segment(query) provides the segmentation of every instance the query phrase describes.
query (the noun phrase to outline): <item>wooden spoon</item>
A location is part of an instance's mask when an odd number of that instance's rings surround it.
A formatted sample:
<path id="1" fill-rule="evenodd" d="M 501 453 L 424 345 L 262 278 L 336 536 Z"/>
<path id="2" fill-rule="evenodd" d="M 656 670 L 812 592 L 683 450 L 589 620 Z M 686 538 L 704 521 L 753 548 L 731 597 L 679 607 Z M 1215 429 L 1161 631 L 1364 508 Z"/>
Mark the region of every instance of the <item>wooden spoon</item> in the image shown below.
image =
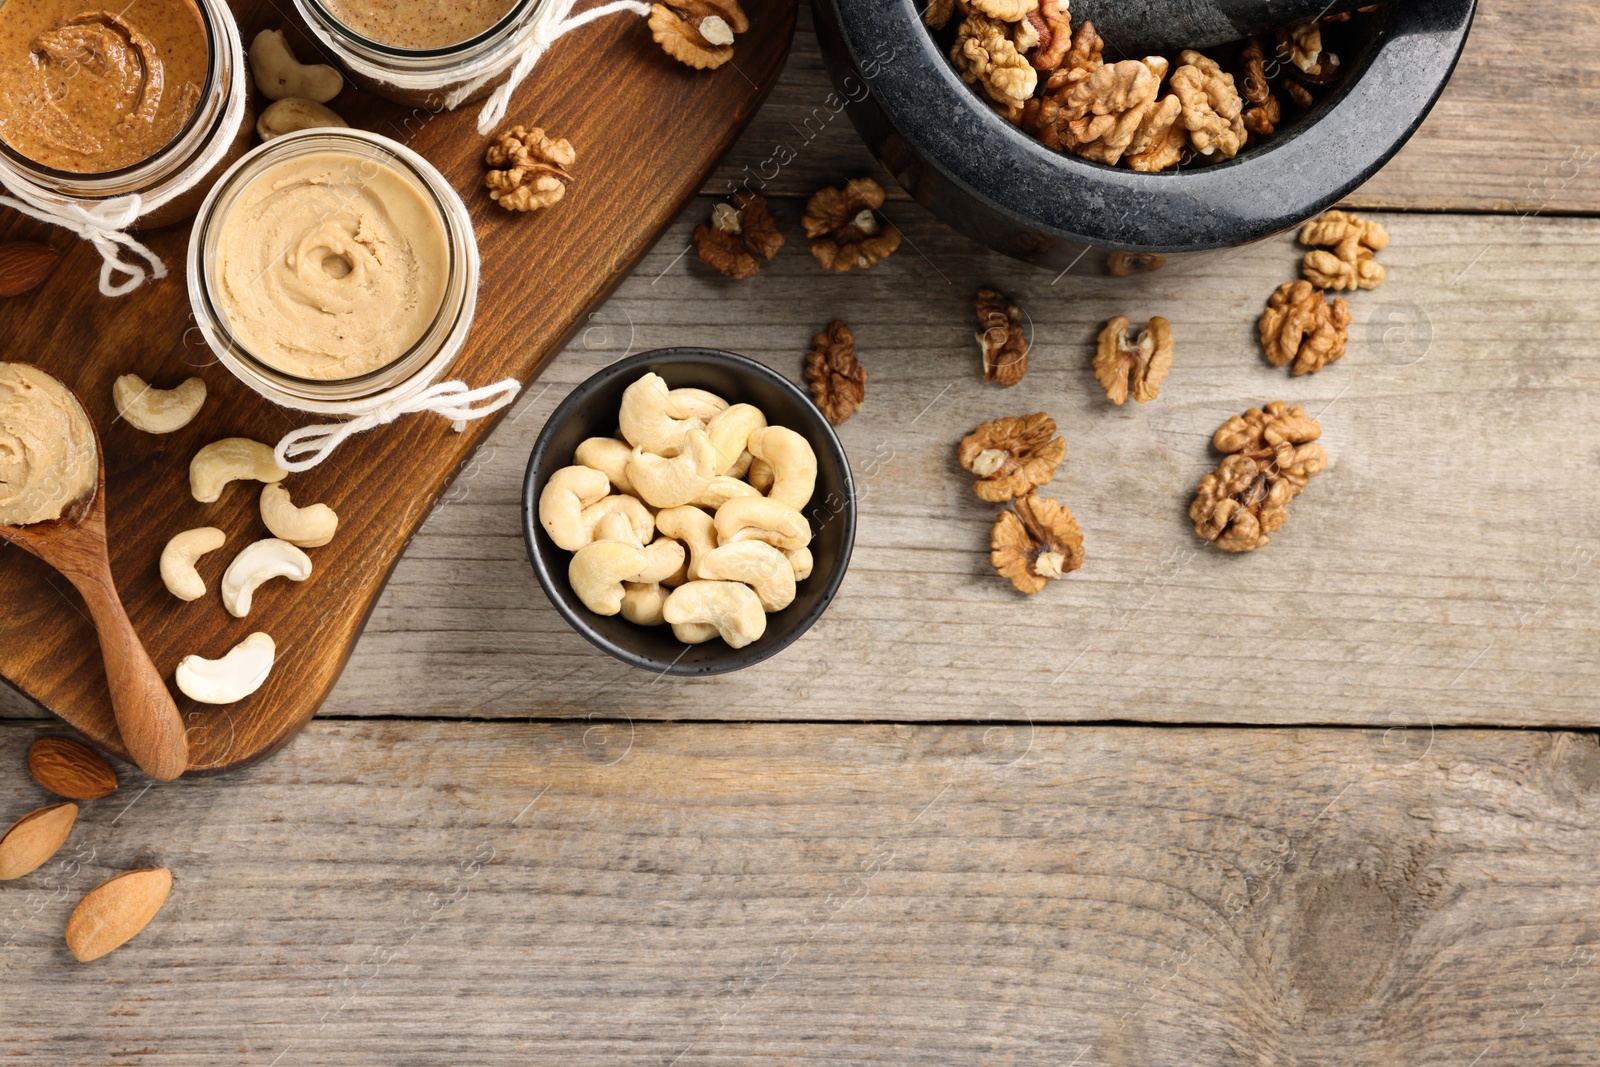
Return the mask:
<path id="1" fill-rule="evenodd" d="M 105 473 L 104 453 L 97 430 L 84 412 L 95 438 L 98 468 L 96 483 L 88 495 L 70 504 L 59 519 L 27 525 L 0 525 L 0 537 L 26 550 L 56 569 L 77 588 L 87 605 L 100 642 L 116 720 L 124 745 L 135 763 L 155 779 L 170 780 L 179 777 L 188 767 L 188 748 L 185 728 L 171 695 L 128 619 L 114 584 L 107 551 L 104 483 Z M 82 402 L 68 389 L 81 408 Z"/>

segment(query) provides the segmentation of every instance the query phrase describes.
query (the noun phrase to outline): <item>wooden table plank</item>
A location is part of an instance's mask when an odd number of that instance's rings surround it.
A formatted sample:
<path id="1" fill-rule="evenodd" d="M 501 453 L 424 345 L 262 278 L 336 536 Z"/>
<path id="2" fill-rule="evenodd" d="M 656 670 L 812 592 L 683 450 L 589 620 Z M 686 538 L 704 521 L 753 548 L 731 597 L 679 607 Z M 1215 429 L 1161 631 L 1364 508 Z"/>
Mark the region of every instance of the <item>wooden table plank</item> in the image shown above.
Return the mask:
<path id="1" fill-rule="evenodd" d="M 1591 280 L 1600 269 L 1600 221 L 1390 215 L 1389 284 L 1355 297 L 1350 355 L 1321 374 L 1293 380 L 1261 358 L 1252 325 L 1266 294 L 1295 271 L 1296 252 L 1286 239 L 1138 281 L 1049 276 L 977 250 L 909 203 L 889 208 L 912 245 L 865 275 L 829 276 L 792 245 L 749 283 L 725 283 L 682 252 L 696 215 L 681 220 L 493 437 L 411 544 L 326 710 L 331 714 L 952 720 L 1000 709 L 1040 719 L 1347 723 L 1424 710 L 1440 723 L 1593 724 L 1600 722 L 1600 570 L 1600 363 L 1590 341 L 1600 326 Z M 866 407 L 840 430 L 862 489 L 860 535 L 850 574 L 828 615 L 794 647 L 763 665 L 716 680 L 649 679 L 593 650 L 564 625 L 531 579 L 516 514 L 523 468 L 537 430 L 573 384 L 627 352 L 688 342 L 741 350 L 795 376 L 811 333 L 837 314 L 854 325 L 871 378 Z M 1070 505 L 1087 533 L 1084 569 L 1026 601 L 992 573 L 986 555 L 993 508 L 975 499 L 952 457 L 956 440 L 984 418 L 1046 409 L 1059 419 L 1070 447 L 1051 492 Z M 1321 414 L 1332 465 L 1293 506 L 1289 523 L 1267 548 L 1244 557 L 1215 552 L 1194 537 L 1184 515 L 1198 478 L 1214 463 L 1208 436 L 1229 414 L 1281 397 Z M 1117 312 L 1170 317 L 1178 339 L 1177 365 L 1156 403 L 1116 410 L 1100 399 L 1088 365 L 1099 324 Z M 1033 319 L 1035 347 L 1028 378 L 1010 392 L 982 383 L 971 338 L 970 293 L 986 281 L 1012 292 Z"/>
<path id="2" fill-rule="evenodd" d="M 1455 76 L 1429 119 L 1391 164 L 1350 198 L 1351 205 L 1369 208 L 1551 214 L 1600 212 L 1600 11 L 1591 0 L 1480 0 L 1478 17 Z M 793 53 L 775 95 L 703 190 L 721 196 L 747 175 L 770 178 L 769 195 L 807 196 L 821 185 L 868 171 L 881 174 L 845 116 L 828 99 L 833 89 L 822 63 L 808 5 L 803 5 Z M 795 161 L 780 168 L 771 163 L 780 144 L 794 153 Z M 892 196 L 905 198 L 898 186 L 886 180 Z"/>
<path id="3" fill-rule="evenodd" d="M 559 1062 L 565 1064 L 1124 1064 L 1591 1063 L 1600 1044 L 1596 850 L 1600 848 L 1600 750 L 1590 736 L 1533 732 L 1296 730 L 871 726 L 318 723 L 276 759 L 233 775 L 140 792 L 138 782 L 86 808 L 60 861 L 4 888 L 0 1055 L 36 1063 L 290 1064 Z M 171 866 L 176 884 L 166 908 L 135 942 L 89 966 L 71 962 L 60 933 L 77 895 L 112 872 L 151 862 Z M 0 763 L 17 767 L 33 728 L 0 726 Z M 30 786 L 13 791 L 11 813 L 43 801 Z"/>

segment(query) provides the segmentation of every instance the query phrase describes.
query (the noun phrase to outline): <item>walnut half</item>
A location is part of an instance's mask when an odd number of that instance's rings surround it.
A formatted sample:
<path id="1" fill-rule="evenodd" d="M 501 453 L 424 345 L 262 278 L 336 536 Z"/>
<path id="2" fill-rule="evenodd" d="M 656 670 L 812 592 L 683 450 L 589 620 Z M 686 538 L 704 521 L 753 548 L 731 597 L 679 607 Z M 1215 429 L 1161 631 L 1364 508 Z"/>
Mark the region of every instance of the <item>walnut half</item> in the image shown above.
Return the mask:
<path id="1" fill-rule="evenodd" d="M 1302 244 L 1313 248 L 1304 255 L 1303 272 L 1306 279 L 1321 288 L 1333 290 L 1376 289 L 1386 280 L 1386 269 L 1374 259 L 1375 253 L 1389 246 L 1389 235 L 1382 225 L 1339 210 L 1332 210 L 1302 227 L 1299 239 Z"/>
<path id="2" fill-rule="evenodd" d="M 841 188 L 828 187 L 818 191 L 809 200 L 802 220 L 813 255 L 824 268 L 842 272 L 857 268 L 865 269 L 893 253 L 900 245 L 901 233 L 892 226 L 886 228 L 875 214 L 884 202 L 885 193 L 881 185 L 869 176 L 850 180 Z"/>
<path id="3" fill-rule="evenodd" d="M 1015 511 L 1002 511 L 991 530 L 991 563 L 1002 577 L 1008 578 L 1019 592 L 1032 595 L 1044 589 L 1048 581 L 1058 579 L 1082 566 L 1084 557 L 1082 532 L 1069 510 L 1054 500 L 1031 494 L 1014 501 Z"/>
<path id="4" fill-rule="evenodd" d="M 1099 335 L 1097 351 L 1093 364 L 1096 377 L 1112 403 L 1120 406 L 1131 396 L 1136 402 L 1143 403 L 1157 398 L 1160 385 L 1171 368 L 1173 360 L 1173 340 L 1169 321 L 1159 316 L 1150 319 L 1146 329 L 1133 341 L 1128 336 L 1130 321 L 1127 316 L 1117 316 L 1109 321 Z"/>
<path id="5" fill-rule="evenodd" d="M 748 278 L 757 273 L 760 263 L 758 256 L 770 261 L 784 244 L 784 238 L 770 212 L 765 198 L 757 193 L 738 192 L 730 203 L 717 203 L 713 209 L 711 221 L 696 228 L 693 237 L 699 259 L 725 276 L 736 279 Z"/>
<path id="6" fill-rule="evenodd" d="M 1325 303 L 1323 290 L 1314 288 L 1309 281 L 1301 280 L 1283 284 L 1274 292 L 1258 323 L 1260 341 L 1268 359 L 1275 367 L 1292 363 L 1291 372 L 1295 376 L 1319 371 L 1345 354 L 1351 312 L 1348 304 L 1342 297 Z"/>
<path id="7" fill-rule="evenodd" d="M 815 403 L 830 423 L 837 425 L 849 419 L 864 401 L 867 372 L 855 355 L 853 331 L 843 321 L 835 320 L 813 338 L 813 350 L 806 356 L 804 373 Z"/>
<path id="8" fill-rule="evenodd" d="M 748 31 L 749 23 L 737 0 L 672 0 L 668 3 L 656 3 L 652 5 L 648 23 L 654 40 L 667 55 L 695 69 L 716 69 L 732 58 L 735 36 Z"/>
<path id="9" fill-rule="evenodd" d="M 1314 441 L 1320 436 L 1320 426 L 1299 407 L 1275 402 L 1230 418 L 1214 435 L 1213 446 L 1227 454 L 1217 468 L 1202 479 L 1189 512 L 1196 534 L 1228 552 L 1246 552 L 1264 546 L 1287 519 L 1287 506 L 1327 464 L 1326 451 Z"/>
<path id="10" fill-rule="evenodd" d="M 1029 494 L 1037 487 L 1049 482 L 1065 456 L 1066 446 L 1064 439 L 1056 436 L 1056 423 L 1045 412 L 1025 416 L 1002 418 L 983 423 L 972 433 L 963 438 L 958 447 L 958 460 L 962 467 L 979 476 L 973 490 L 981 498 L 994 504 Z"/>
<path id="11" fill-rule="evenodd" d="M 550 138 L 542 128 L 528 128 L 518 125 L 501 132 L 493 138 L 486 152 L 486 162 L 491 169 L 484 180 L 490 197 L 505 209 L 525 212 L 549 207 L 561 200 L 573 179 L 568 170 L 575 160 L 575 151 L 569 140 Z"/>

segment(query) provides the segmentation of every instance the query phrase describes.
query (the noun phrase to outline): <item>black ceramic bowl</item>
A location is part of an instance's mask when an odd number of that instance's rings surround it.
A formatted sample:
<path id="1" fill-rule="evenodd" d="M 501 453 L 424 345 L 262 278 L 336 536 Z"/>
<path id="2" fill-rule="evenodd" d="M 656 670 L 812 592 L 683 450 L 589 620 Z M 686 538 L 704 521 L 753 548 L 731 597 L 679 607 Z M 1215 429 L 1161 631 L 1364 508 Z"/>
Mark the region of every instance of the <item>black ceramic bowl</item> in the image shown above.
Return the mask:
<path id="1" fill-rule="evenodd" d="M 1105 261 L 1091 250 L 1179 254 L 1236 246 L 1288 229 L 1327 209 L 1371 176 L 1400 149 L 1430 110 L 1453 70 L 1472 20 L 1476 0 L 1397 0 L 1370 16 L 1361 38 L 1341 53 L 1346 73 L 1303 117 L 1233 160 L 1154 175 L 1109 167 L 1051 150 L 996 114 L 958 75 L 941 45 L 919 19 L 925 0 L 813 0 L 818 34 L 833 82 L 865 143 L 912 196 L 947 223 L 995 250 L 1057 270 L 1097 268 Z"/>
<path id="2" fill-rule="evenodd" d="M 630 665 L 659 673 L 692 676 L 726 673 L 758 663 L 786 648 L 811 627 L 830 604 L 845 574 L 853 548 L 856 526 L 855 491 L 847 457 L 833 429 L 805 393 L 778 373 L 747 357 L 711 349 L 677 348 L 652 351 L 622 359 L 588 378 L 557 408 L 539 435 L 529 461 L 523 489 L 523 523 L 531 562 L 543 591 L 567 622 L 591 643 Z M 813 573 L 798 585 L 794 603 L 769 616 L 766 634 L 743 649 L 734 649 L 719 639 L 696 645 L 681 644 L 668 626 L 646 627 L 590 612 L 572 590 L 567 577 L 571 554 L 554 545 L 537 518 L 537 501 L 546 479 L 555 471 L 570 464 L 577 445 L 587 437 L 616 435 L 622 392 L 649 371 L 659 374 L 671 387 L 696 387 L 711 390 L 732 403 L 748 402 L 762 409 L 770 423 L 794 429 L 810 442 L 818 459 L 816 492 L 804 512 L 812 528 Z"/>

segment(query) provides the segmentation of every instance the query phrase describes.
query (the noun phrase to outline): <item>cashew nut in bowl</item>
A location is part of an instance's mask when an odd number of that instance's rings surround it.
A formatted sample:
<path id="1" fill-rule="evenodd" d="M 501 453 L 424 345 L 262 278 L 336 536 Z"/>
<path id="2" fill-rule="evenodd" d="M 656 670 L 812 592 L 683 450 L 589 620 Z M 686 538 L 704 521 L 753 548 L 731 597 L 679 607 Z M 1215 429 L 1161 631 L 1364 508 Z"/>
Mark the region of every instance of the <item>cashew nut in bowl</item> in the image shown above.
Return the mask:
<path id="1" fill-rule="evenodd" d="M 743 648 L 761 637 L 765 632 L 767 621 L 760 599 L 751 588 L 739 582 L 696 580 L 672 590 L 663 607 L 663 619 L 670 624 L 701 623 L 714 626 L 724 641 L 733 648 Z"/>
<path id="2" fill-rule="evenodd" d="M 797 550 L 791 550 L 785 553 L 792 567 L 797 581 L 807 580 L 813 572 L 814 561 L 810 548 L 802 548 Z"/>
<path id="3" fill-rule="evenodd" d="M 636 625 L 656 626 L 664 623 L 662 611 L 666 595 L 659 584 L 649 583 L 624 582 L 624 590 L 620 610 L 622 617 Z"/>
<path id="4" fill-rule="evenodd" d="M 600 523 L 610 514 L 620 514 L 626 517 L 634 528 L 634 537 L 629 540 L 636 545 L 648 544 L 655 536 L 655 519 L 648 508 L 635 497 L 617 494 L 608 496 L 584 509 L 582 517 L 588 540 L 592 541 L 596 536 Z"/>
<path id="5" fill-rule="evenodd" d="M 761 410 L 749 404 L 742 403 L 732 405 L 709 420 L 705 428 L 719 456 L 716 475 L 743 476 L 744 470 L 738 469 L 741 463 L 748 468 L 747 442 L 753 431 L 766 427 L 767 421 Z"/>
<path id="6" fill-rule="evenodd" d="M 727 401 L 714 393 L 699 388 L 677 388 L 669 390 L 666 403 L 666 412 L 674 418 L 681 419 L 699 418 L 703 421 L 710 419 L 729 406 Z"/>
<path id="7" fill-rule="evenodd" d="M 639 573 L 632 577 L 631 581 L 642 584 L 657 584 L 674 576 L 686 565 L 687 553 L 681 542 L 665 537 L 659 537 L 643 549 L 645 564 Z"/>
<path id="8" fill-rule="evenodd" d="M 592 535 L 592 526 L 584 521 L 584 510 L 605 498 L 612 485 L 605 474 L 589 466 L 568 466 L 552 473 L 540 493 L 539 514 L 541 524 L 556 546 L 567 551 L 575 551 L 588 543 Z"/>
<path id="9" fill-rule="evenodd" d="M 686 554 L 684 562 L 670 575 L 662 579 L 660 583 L 664 588 L 669 589 L 678 587 L 690 580 L 689 573 L 689 560 Z"/>
<path id="10" fill-rule="evenodd" d="M 597 541 L 583 547 L 574 554 L 569 566 L 568 577 L 573 590 L 588 609 L 602 616 L 612 616 L 619 613 L 625 592 L 623 582 L 630 579 L 642 570 L 645 560 L 643 551 L 634 545 L 618 541 Z"/>
<path id="11" fill-rule="evenodd" d="M 322 104 L 308 99 L 288 97 L 272 103 L 259 116 L 256 126 L 257 133 L 263 143 L 293 132 L 317 128 L 347 128 L 349 124 L 336 113 Z"/>
<path id="12" fill-rule="evenodd" d="M 775 483 L 775 475 L 772 466 L 764 460 L 752 459 L 747 474 L 748 483 L 765 495 Z"/>
<path id="13" fill-rule="evenodd" d="M 708 624 L 694 622 L 673 624 L 672 629 L 675 638 L 684 644 L 696 644 L 705 643 L 715 639 L 719 636 L 718 628 Z"/>
<path id="14" fill-rule="evenodd" d="M 767 492 L 769 497 L 787 504 L 797 510 L 803 509 L 813 496 L 818 469 L 816 455 L 807 440 L 797 432 L 782 426 L 769 426 L 751 433 L 747 447 L 754 457 L 771 467 L 774 480 Z"/>
<path id="15" fill-rule="evenodd" d="M 270 483 L 264 486 L 260 499 L 260 510 L 263 521 L 268 530 L 279 538 L 301 548 L 323 547 L 331 542 L 338 526 L 338 518 L 335 512 L 325 504 L 318 503 L 301 508 L 293 504 L 289 493 L 280 483 Z"/>
<path id="16" fill-rule="evenodd" d="M 195 655 L 185 656 L 176 669 L 175 680 L 180 691 L 194 700 L 209 704 L 228 704 L 241 700 L 257 691 L 267 680 L 275 661 L 275 644 L 269 634 L 257 632 L 251 634 L 220 659 L 211 661 Z"/>
<path id="17" fill-rule="evenodd" d="M 786 504 L 768 497 L 734 497 L 717 510 L 714 523 L 719 544 L 748 540 L 763 541 L 785 551 L 807 548 L 811 537 L 809 522 L 798 511 Z"/>
<path id="18" fill-rule="evenodd" d="M 725 475 L 718 475 L 712 479 L 705 490 L 691 502 L 694 506 L 709 509 L 713 512 L 728 500 L 736 496 L 761 496 L 760 492 L 736 477 Z"/>
<path id="19" fill-rule="evenodd" d="M 699 574 L 702 579 L 740 582 L 750 586 L 757 595 L 765 612 L 777 612 L 792 603 L 796 594 L 796 577 L 792 566 L 784 552 L 757 539 L 724 544 L 707 554 L 701 562 Z"/>
<path id="20" fill-rule="evenodd" d="M 204 596 L 207 587 L 194 565 L 202 556 L 221 547 L 227 541 L 223 530 L 211 527 L 203 527 L 179 533 L 169 540 L 160 557 L 159 571 L 164 584 L 172 595 L 183 601 L 191 602 Z"/>
<path id="21" fill-rule="evenodd" d="M 113 386 L 113 399 L 120 418 L 139 430 L 153 434 L 171 433 L 187 425 L 201 410 L 207 395 L 207 387 L 200 377 L 191 377 L 172 390 L 163 390 L 152 387 L 137 375 L 127 374 L 117 378 Z"/>
<path id="22" fill-rule="evenodd" d="M 580 442 L 574 456 L 574 463 L 601 471 L 607 476 L 613 489 L 619 493 L 633 493 L 633 489 L 626 476 L 626 467 L 633 454 L 633 447 L 619 438 L 593 437 Z"/>
<path id="23" fill-rule="evenodd" d="M 302 550 L 286 541 L 274 538 L 255 542 L 240 552 L 226 570 L 222 579 L 221 592 L 225 607 L 235 618 L 245 618 L 251 610 L 254 591 L 268 580 L 281 577 L 298 582 L 306 580 L 312 574 L 312 562 Z"/>
<path id="24" fill-rule="evenodd" d="M 220 440 L 205 446 L 197 452 L 190 464 L 190 487 L 194 499 L 204 504 L 217 501 L 226 485 L 235 480 L 252 480 L 269 483 L 282 481 L 288 473 L 278 466 L 272 448 L 254 440 L 236 437 Z"/>
<path id="25" fill-rule="evenodd" d="M 249 64 L 255 83 L 264 96 L 273 101 L 289 98 L 300 98 L 324 105 L 338 95 L 343 87 L 343 78 L 335 68 L 324 64 L 307 65 L 299 62 L 283 33 L 277 30 L 264 30 L 253 39 L 249 49 Z"/>
<path id="26" fill-rule="evenodd" d="M 628 516 L 619 511 L 613 511 L 604 515 L 596 526 L 591 541 L 619 541 L 640 547 L 636 530 Z"/>
<path id="27" fill-rule="evenodd" d="M 709 552 L 718 546 L 713 516 L 692 505 L 673 508 L 662 509 L 656 516 L 656 526 L 662 535 L 678 540 L 686 546 L 689 553 L 688 576 L 691 580 L 697 578 L 699 561 Z"/>
<path id="28" fill-rule="evenodd" d="M 658 374 L 648 373 L 633 383 L 624 391 L 619 412 L 619 424 L 622 435 L 632 445 L 659 456 L 675 456 L 683 444 L 685 435 L 689 429 L 705 429 L 704 421 L 697 418 L 677 419 L 667 412 L 669 388 Z"/>
<path id="29" fill-rule="evenodd" d="M 709 486 L 716 466 L 716 451 L 709 437 L 703 430 L 692 429 L 687 432 L 682 449 L 676 456 L 667 459 L 636 447 L 627 467 L 627 475 L 637 494 L 645 503 L 658 508 L 675 507 L 691 503 Z"/>

